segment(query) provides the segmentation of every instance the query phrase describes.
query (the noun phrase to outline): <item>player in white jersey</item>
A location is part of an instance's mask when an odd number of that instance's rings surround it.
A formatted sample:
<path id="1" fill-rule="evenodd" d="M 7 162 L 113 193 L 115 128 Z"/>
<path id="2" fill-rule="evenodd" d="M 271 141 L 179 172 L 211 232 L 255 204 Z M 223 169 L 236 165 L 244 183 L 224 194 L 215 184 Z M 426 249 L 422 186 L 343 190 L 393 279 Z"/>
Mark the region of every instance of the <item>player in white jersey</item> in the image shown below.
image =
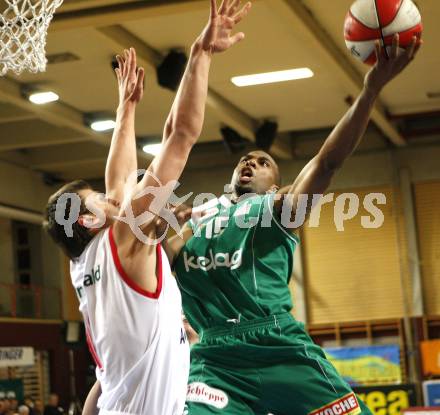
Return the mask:
<path id="1" fill-rule="evenodd" d="M 113 228 L 109 228 L 95 237 L 78 260 L 71 263 L 71 271 L 72 281 L 80 299 L 80 309 L 84 317 L 89 348 L 96 362 L 97 368 L 96 372 L 102 391 L 98 406 L 102 414 L 124 413 L 137 414 L 173 414 L 181 415 L 187 383 L 187 375 L 189 367 L 189 349 L 181 318 L 181 302 L 180 293 L 160 244 L 156 246 L 157 267 L 156 265 L 157 287 L 155 292 L 151 293 L 138 286 L 123 269 L 113 234 Z"/>
<path id="2" fill-rule="evenodd" d="M 208 87 L 208 75 L 213 54 L 225 51 L 245 37 L 242 33 L 232 34 L 233 27 L 249 12 L 250 2 L 239 10 L 240 0 L 224 0 L 218 10 L 215 0 L 211 0 L 211 12 L 208 24 L 192 46 L 188 64 L 165 127 L 161 151 L 138 184 L 136 175 L 137 165 L 134 125 L 136 104 L 142 99 L 144 71 L 137 68 L 135 50 L 125 51 L 124 57 L 117 57 L 119 66 L 116 70 L 118 80 L 120 102 L 105 174 L 106 194 L 101 196 L 84 181 L 76 181 L 65 186 L 50 198 L 46 212 L 46 230 L 71 259 L 71 275 L 85 323 L 90 350 L 97 364 L 96 372 L 98 380 L 86 405 L 85 413 L 93 413 L 98 395 L 97 406 L 102 414 L 171 415 L 183 415 L 189 363 L 189 350 L 182 323 L 180 295 L 161 244 L 149 243 L 158 239 L 157 217 L 163 217 L 165 205 L 174 187 L 169 185 L 179 178 L 192 148 L 201 133 Z"/>

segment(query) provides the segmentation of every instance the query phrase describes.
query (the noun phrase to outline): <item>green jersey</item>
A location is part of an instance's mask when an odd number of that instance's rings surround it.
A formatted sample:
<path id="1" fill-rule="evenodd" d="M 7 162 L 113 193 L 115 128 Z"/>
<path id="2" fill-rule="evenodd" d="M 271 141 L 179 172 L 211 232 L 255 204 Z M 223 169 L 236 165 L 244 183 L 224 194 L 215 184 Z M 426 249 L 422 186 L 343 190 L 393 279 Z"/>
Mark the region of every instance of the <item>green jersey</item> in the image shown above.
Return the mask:
<path id="1" fill-rule="evenodd" d="M 207 204 L 205 215 L 196 222 L 190 222 L 194 235 L 186 244 L 176 261 L 175 268 L 182 295 L 184 312 L 194 329 L 199 332 L 215 326 L 222 326 L 242 321 L 258 319 L 291 311 L 292 307 L 291 296 L 288 284 L 292 272 L 294 251 L 299 239 L 284 229 L 273 210 L 273 194 L 251 196 L 233 205 L 225 195 Z"/>
<path id="2" fill-rule="evenodd" d="M 358 401 L 351 389 L 325 357 L 324 353 L 307 335 L 302 324 L 296 321 L 290 313 L 292 306 L 288 281 L 292 272 L 294 251 L 299 240 L 285 230 L 272 210 L 274 194 L 250 197 L 233 205 L 224 196 L 206 206 L 206 216 L 192 224 L 194 237 L 189 240 L 176 261 L 176 272 L 181 289 L 184 311 L 190 323 L 200 335 L 200 342 L 192 347 L 186 411 L 189 415 L 206 415 L 215 413 L 234 414 L 265 414 L 270 413 L 305 415 L 335 413 L 347 415 L 372 415 L 362 402 Z"/>

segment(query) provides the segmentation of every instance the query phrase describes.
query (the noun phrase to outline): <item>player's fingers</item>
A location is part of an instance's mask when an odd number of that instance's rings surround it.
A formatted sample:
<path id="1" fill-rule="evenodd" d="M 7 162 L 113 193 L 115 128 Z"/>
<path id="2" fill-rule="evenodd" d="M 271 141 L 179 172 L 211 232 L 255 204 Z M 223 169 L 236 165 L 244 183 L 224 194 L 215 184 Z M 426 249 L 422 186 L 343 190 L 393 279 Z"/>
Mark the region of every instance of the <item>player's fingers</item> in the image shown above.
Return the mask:
<path id="1" fill-rule="evenodd" d="M 119 68 L 119 79 L 121 82 L 124 78 L 124 76 L 126 64 L 125 60 L 120 56 L 117 57 Z"/>
<path id="2" fill-rule="evenodd" d="M 130 56 L 127 50 L 124 50 L 124 57 L 123 55 L 124 63 L 124 68 L 122 74 L 124 77 L 126 76 L 128 72 L 128 68 L 130 63 Z"/>
<path id="3" fill-rule="evenodd" d="M 127 52 L 128 52 L 127 66 L 126 70 L 126 74 L 131 80 L 135 69 L 133 66 L 133 55 L 131 47 Z"/>
<path id="4" fill-rule="evenodd" d="M 190 217 L 192 213 L 192 208 L 186 207 L 180 212 L 182 219 L 188 220 Z"/>
<path id="5" fill-rule="evenodd" d="M 143 90 L 143 89 L 145 74 L 144 67 L 143 69 L 142 67 L 138 69 L 137 74 L 136 90 Z"/>
<path id="6" fill-rule="evenodd" d="M 222 0 L 222 2 L 220 6 L 220 8 L 218 12 L 218 14 L 222 15 L 223 14 L 224 14 L 228 6 L 229 2 L 229 0 Z"/>
<path id="7" fill-rule="evenodd" d="M 414 35 L 410 44 L 407 49 L 407 55 L 408 59 L 412 60 L 414 57 L 416 52 L 420 46 L 417 45 L 417 39 Z"/>
<path id="8" fill-rule="evenodd" d="M 217 1 L 215 0 L 211 0 L 210 3 L 211 6 L 210 11 L 211 18 L 213 18 L 217 16 Z"/>
<path id="9" fill-rule="evenodd" d="M 132 56 L 132 62 L 130 70 L 131 70 L 131 73 L 135 73 L 137 69 L 137 59 L 136 52 L 134 48 L 130 48 L 131 58 Z"/>
<path id="10" fill-rule="evenodd" d="M 122 71 L 124 66 L 124 62 L 120 55 L 118 55 L 117 54 L 116 59 L 118 63 L 118 68 Z"/>
<path id="11" fill-rule="evenodd" d="M 375 44 L 375 49 L 376 59 L 379 64 L 382 60 L 382 49 L 379 41 L 376 41 Z"/>
<path id="12" fill-rule="evenodd" d="M 233 19 L 229 17 L 225 17 L 223 20 L 222 25 L 223 23 L 224 28 L 233 30 L 235 24 Z"/>
<path id="13" fill-rule="evenodd" d="M 232 1 L 229 7 L 226 12 L 227 15 L 232 17 L 235 13 L 237 9 L 240 4 L 241 0 L 232 0 Z"/>
<path id="14" fill-rule="evenodd" d="M 241 41 L 245 38 L 245 34 L 242 32 L 240 32 L 231 37 L 231 46 L 232 46 Z"/>
<path id="15" fill-rule="evenodd" d="M 252 4 L 251 2 L 247 2 L 243 7 L 233 18 L 235 24 L 237 24 L 243 20 L 249 12 L 252 6 Z"/>
<path id="16" fill-rule="evenodd" d="M 119 68 L 115 68 L 115 72 L 117 77 L 118 83 L 121 79 L 121 70 Z"/>
<path id="17" fill-rule="evenodd" d="M 399 35 L 397 34 L 396 33 L 393 37 L 392 42 L 391 51 L 390 55 L 391 59 L 395 59 L 396 58 L 398 54 L 399 44 Z"/>
<path id="18" fill-rule="evenodd" d="M 188 205 L 181 203 L 183 204 L 179 204 L 176 208 L 176 212 L 181 213 L 182 213 L 189 209 Z"/>
<path id="19" fill-rule="evenodd" d="M 423 44 L 424 43 L 423 40 L 418 40 L 416 44 L 415 49 L 413 56 L 413 58 L 416 56 Z"/>
<path id="20" fill-rule="evenodd" d="M 176 215 L 179 222 L 182 222 L 186 220 L 188 216 L 184 213 L 186 212 L 184 211 L 180 212 L 177 212 Z"/>

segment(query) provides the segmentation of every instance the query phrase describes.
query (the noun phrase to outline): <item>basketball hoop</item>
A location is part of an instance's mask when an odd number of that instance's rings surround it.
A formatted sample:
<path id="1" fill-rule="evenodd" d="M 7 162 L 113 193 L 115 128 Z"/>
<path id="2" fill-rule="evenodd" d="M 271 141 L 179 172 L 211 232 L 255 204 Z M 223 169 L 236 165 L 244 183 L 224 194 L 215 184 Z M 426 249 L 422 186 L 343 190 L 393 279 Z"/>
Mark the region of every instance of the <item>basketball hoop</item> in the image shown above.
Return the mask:
<path id="1" fill-rule="evenodd" d="M 5 75 L 10 69 L 19 75 L 24 69 L 34 73 L 45 71 L 47 60 L 45 54 L 45 50 L 47 31 L 55 10 L 62 4 L 63 0 L 3 0 L 5 4 L 1 5 L 1 0 L 0 1 L 0 10 L 4 9 L 0 14 L 0 76 Z"/>

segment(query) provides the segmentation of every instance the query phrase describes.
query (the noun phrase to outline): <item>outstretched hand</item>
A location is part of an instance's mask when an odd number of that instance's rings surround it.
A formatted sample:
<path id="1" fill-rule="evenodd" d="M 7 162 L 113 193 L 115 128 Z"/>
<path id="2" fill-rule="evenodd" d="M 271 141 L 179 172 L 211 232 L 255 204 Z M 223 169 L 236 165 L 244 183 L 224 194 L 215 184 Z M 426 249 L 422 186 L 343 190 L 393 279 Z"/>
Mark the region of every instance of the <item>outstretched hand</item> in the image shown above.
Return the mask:
<path id="1" fill-rule="evenodd" d="M 192 208 L 184 204 L 179 204 L 181 205 L 171 207 L 171 211 L 176 219 L 179 226 L 182 228 L 186 222 L 190 220 L 192 215 Z M 156 233 L 159 237 L 163 235 L 167 232 L 169 227 L 169 223 L 162 217 L 158 217 L 156 220 Z"/>
<path id="2" fill-rule="evenodd" d="M 222 0 L 221 6 L 217 9 L 217 0 L 211 0 L 211 10 L 209 22 L 198 39 L 201 45 L 203 50 L 213 53 L 223 52 L 240 41 L 244 39 L 245 36 L 243 32 L 232 34 L 234 27 L 245 18 L 251 8 L 251 3 L 247 2 L 244 6 L 240 8 L 241 0 Z"/>
<path id="3" fill-rule="evenodd" d="M 389 57 L 386 56 L 382 47 L 378 41 L 376 44 L 376 52 L 377 64 L 367 73 L 365 80 L 365 87 L 370 90 L 376 93 L 379 93 L 381 89 L 407 67 L 414 58 L 422 43 L 414 36 L 411 43 L 406 50 L 402 51 L 399 48 L 399 34 L 394 35 Z"/>
<path id="4" fill-rule="evenodd" d="M 133 47 L 128 50 L 124 50 L 123 58 L 119 55 L 116 56 L 118 64 L 118 68 L 115 69 L 119 87 L 119 106 L 123 105 L 128 102 L 136 104 L 139 103 L 143 96 L 144 86 L 144 81 L 145 73 L 143 68 L 137 68 L 136 50 Z"/>

